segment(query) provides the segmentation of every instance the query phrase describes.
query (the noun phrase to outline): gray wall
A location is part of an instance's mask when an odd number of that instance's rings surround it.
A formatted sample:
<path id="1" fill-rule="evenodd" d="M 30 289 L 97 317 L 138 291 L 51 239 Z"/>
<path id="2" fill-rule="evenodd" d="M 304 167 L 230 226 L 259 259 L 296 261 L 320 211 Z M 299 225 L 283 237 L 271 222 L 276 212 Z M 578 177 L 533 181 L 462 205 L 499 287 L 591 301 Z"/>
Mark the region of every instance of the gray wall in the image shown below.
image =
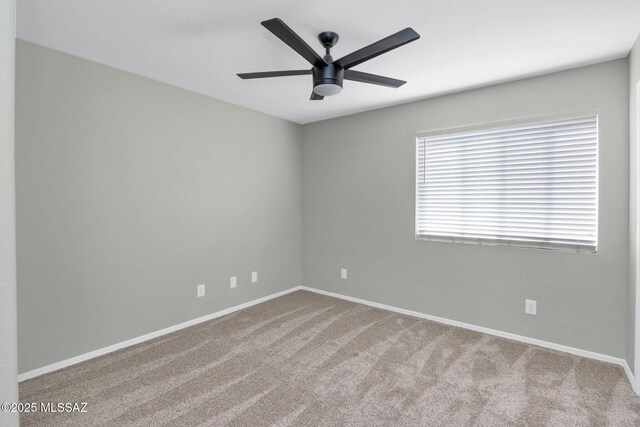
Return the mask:
<path id="1" fill-rule="evenodd" d="M 16 289 L 15 204 L 14 125 L 15 61 L 15 0 L 0 0 L 0 402 L 18 402 L 17 369 Z M 0 412 L 0 425 L 9 427 L 18 425 L 18 413 Z"/>
<path id="2" fill-rule="evenodd" d="M 17 206 L 19 371 L 24 372 L 185 321 L 300 284 L 301 222 L 301 171 L 300 126 L 291 123 L 19 40 L 17 46 Z M 196 299 L 196 284 L 207 284 L 207 296 Z M 229 276 L 238 275 L 238 288 L 229 289 Z M 259 271 L 259 283 L 250 285 L 250 273 Z"/>
<path id="3" fill-rule="evenodd" d="M 621 60 L 301 126 L 28 43 L 18 41 L 17 96 L 18 319 L 20 372 L 24 372 L 301 284 L 614 356 L 634 357 L 627 345 L 634 313 L 624 310 L 633 287 L 627 287 L 629 216 L 629 89 L 628 62 Z M 415 132 L 585 109 L 600 107 L 600 238 L 598 255 L 414 241 Z M 538 300 L 538 316 L 524 315 L 524 298 Z M 197 300 L 194 289 L 198 283 L 207 283 L 207 295 Z M 228 278 L 238 274 L 239 288 L 229 289 Z M 250 271 L 259 271 L 259 284 L 249 284 Z M 339 268 L 349 268 L 349 280 L 339 280 Z"/>
<path id="4" fill-rule="evenodd" d="M 638 108 L 638 91 L 640 91 L 640 36 L 629 54 L 629 80 L 630 154 L 630 183 L 629 226 L 630 230 L 629 247 L 629 281 L 627 331 L 627 344 L 626 359 L 632 370 L 634 370 L 635 362 L 635 351 L 636 295 L 638 259 L 638 246 L 639 242 L 638 227 L 638 205 L 640 201 L 638 193 L 639 189 L 639 182 L 638 168 L 640 167 L 638 146 L 640 142 L 638 132 L 640 125 L 640 120 Z M 638 378 L 638 371 L 634 375 Z"/>
<path id="5" fill-rule="evenodd" d="M 618 357 L 625 357 L 627 280 L 629 175 L 628 66 L 626 59 L 446 96 L 307 125 L 303 129 L 303 281 L 305 285 L 404 308 Z M 600 107 L 599 210 L 599 251 L 597 255 L 576 253 L 418 241 L 414 235 L 415 132 L 587 109 Z M 524 314 L 524 298 L 538 300 L 538 316 Z M 348 268 L 349 277 L 346 281 L 339 278 L 340 267 Z"/>

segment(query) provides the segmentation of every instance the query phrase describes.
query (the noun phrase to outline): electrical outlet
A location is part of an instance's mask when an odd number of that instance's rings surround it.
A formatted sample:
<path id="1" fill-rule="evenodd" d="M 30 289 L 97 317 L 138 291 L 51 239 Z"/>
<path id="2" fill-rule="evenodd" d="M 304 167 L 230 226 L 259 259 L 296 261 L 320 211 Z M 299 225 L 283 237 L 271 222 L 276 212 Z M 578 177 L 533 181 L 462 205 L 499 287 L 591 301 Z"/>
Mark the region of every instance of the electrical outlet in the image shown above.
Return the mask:
<path id="1" fill-rule="evenodd" d="M 527 314 L 536 315 L 537 313 L 537 304 L 535 300 L 525 300 L 525 311 Z"/>
<path id="2" fill-rule="evenodd" d="M 199 298 L 205 296 L 205 284 L 199 284 L 197 287 L 197 297 Z"/>
<path id="3" fill-rule="evenodd" d="M 346 268 L 342 268 L 341 270 L 341 274 L 340 275 L 341 279 L 347 279 L 347 270 Z"/>
<path id="4" fill-rule="evenodd" d="M 252 283 L 256 283 L 258 280 L 258 273 L 256 272 L 252 272 L 251 277 L 251 281 Z"/>
<path id="5" fill-rule="evenodd" d="M 236 288 L 237 284 L 237 278 L 236 276 L 232 276 L 230 279 L 230 288 Z"/>

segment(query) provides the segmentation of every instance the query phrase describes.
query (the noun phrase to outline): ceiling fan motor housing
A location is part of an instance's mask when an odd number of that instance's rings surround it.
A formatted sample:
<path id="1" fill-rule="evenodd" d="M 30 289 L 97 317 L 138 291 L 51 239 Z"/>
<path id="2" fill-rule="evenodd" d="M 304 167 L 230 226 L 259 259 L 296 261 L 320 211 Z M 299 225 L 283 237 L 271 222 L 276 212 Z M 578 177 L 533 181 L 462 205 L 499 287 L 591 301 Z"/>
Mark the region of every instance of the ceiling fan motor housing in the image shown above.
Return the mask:
<path id="1" fill-rule="evenodd" d="M 338 65 L 332 63 L 318 67 L 313 67 L 313 74 L 314 88 L 315 88 L 321 85 L 330 85 L 339 86 L 341 89 L 343 86 L 343 82 L 344 72 L 343 68 Z"/>

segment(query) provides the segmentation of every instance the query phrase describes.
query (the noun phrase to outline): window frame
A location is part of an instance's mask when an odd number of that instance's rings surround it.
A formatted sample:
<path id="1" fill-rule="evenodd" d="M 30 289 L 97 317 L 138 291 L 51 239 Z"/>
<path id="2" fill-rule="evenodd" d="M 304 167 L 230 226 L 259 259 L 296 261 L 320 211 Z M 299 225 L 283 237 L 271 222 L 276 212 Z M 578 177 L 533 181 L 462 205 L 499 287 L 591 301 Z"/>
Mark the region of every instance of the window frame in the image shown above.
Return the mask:
<path id="1" fill-rule="evenodd" d="M 419 242 L 460 243 L 478 246 L 492 246 L 534 250 L 564 252 L 597 255 L 600 247 L 600 222 L 599 218 L 600 204 L 600 158 L 601 116 L 602 110 L 597 107 L 592 108 L 540 115 L 522 116 L 514 118 L 476 123 L 468 125 L 448 127 L 416 132 L 413 139 L 414 171 L 413 177 L 414 181 L 414 239 Z M 419 235 L 418 218 L 419 189 L 418 180 L 419 167 L 418 148 L 421 139 L 469 132 L 541 124 L 548 122 L 583 118 L 595 116 L 597 129 L 595 176 L 596 198 L 595 217 L 595 247 L 591 250 L 566 247 L 545 247 L 534 244 L 513 244 L 498 240 L 479 239 L 474 241 L 456 236 L 443 237 L 437 236 L 424 236 Z"/>

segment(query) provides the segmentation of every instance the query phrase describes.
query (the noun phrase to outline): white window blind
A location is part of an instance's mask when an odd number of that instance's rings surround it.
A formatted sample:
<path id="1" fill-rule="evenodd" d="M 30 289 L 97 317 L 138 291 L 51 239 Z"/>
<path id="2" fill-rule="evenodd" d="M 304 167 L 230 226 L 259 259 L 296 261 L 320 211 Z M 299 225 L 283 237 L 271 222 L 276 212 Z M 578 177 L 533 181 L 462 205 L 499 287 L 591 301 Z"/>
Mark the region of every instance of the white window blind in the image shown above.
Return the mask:
<path id="1" fill-rule="evenodd" d="M 417 138 L 417 161 L 416 232 L 419 239 L 596 252 L 597 244 L 597 155 L 598 125 L 597 116 L 585 117 L 424 137 Z"/>

